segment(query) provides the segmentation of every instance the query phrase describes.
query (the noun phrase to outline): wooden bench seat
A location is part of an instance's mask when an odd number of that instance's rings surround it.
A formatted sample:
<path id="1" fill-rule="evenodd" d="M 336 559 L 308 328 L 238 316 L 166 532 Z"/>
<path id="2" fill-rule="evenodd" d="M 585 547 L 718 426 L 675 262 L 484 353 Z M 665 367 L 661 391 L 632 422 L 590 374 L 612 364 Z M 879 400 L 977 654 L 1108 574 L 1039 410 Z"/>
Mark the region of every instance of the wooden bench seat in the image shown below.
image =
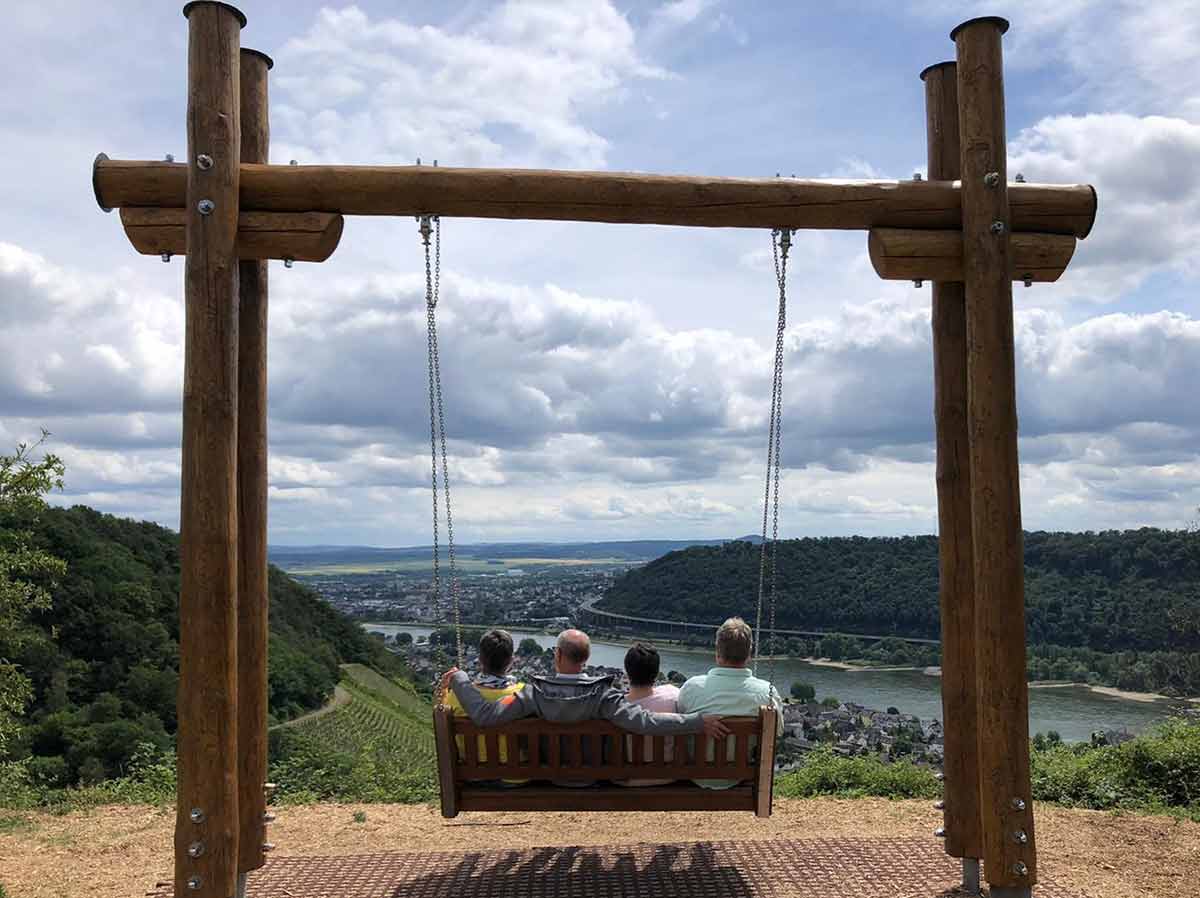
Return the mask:
<path id="1" fill-rule="evenodd" d="M 442 814 L 449 819 L 461 811 L 627 811 L 738 810 L 770 817 L 778 714 L 771 707 L 762 707 L 757 717 L 730 717 L 723 720 L 731 732 L 729 738 L 715 741 L 704 736 L 638 736 L 599 719 L 569 726 L 530 718 L 500 727 L 482 728 L 440 706 L 434 712 Z M 698 779 L 733 780 L 740 784 L 727 789 L 705 789 L 690 782 Z M 665 785 L 630 787 L 614 784 L 613 780 L 673 780 Z M 550 782 L 579 782 L 595 781 L 597 785 L 581 788 L 554 786 Z M 528 780 L 527 784 L 506 789 L 493 784 L 500 780 Z"/>

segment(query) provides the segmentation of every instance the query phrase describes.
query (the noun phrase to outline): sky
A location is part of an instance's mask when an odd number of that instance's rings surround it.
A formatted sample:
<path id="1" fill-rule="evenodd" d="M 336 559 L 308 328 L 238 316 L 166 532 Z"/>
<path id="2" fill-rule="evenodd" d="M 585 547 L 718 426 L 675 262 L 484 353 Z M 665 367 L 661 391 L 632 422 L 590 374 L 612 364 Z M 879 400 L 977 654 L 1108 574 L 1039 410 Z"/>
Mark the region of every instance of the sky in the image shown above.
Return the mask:
<path id="1" fill-rule="evenodd" d="M 949 30 L 971 15 L 1002 14 L 1013 24 L 1005 39 L 1009 171 L 1033 181 L 1095 184 L 1099 217 L 1059 284 L 1014 288 L 1023 517 L 1026 529 L 1083 530 L 1186 526 L 1200 500 L 1200 0 L 955 3 L 932 0 L 796 3 L 755 0 L 516 0 L 460 3 L 245 0 L 242 44 L 271 54 L 272 161 L 534 167 L 742 176 L 909 178 L 925 169 L 922 68 L 954 56 Z M 459 541 L 734 537 L 760 529 L 777 297 L 768 231 L 443 219 L 439 326 L 456 534 Z M 0 453 L 50 430 L 47 446 L 67 463 L 66 489 L 52 500 L 178 526 L 183 345 L 183 260 L 138 256 L 93 199 L 89 176 L 96 152 L 127 159 L 185 158 L 186 26 L 178 2 L 45 2 L 15 8 L 0 39 L 0 250 Z M 431 526 L 423 256 L 413 220 L 350 218 L 338 251 L 326 264 L 270 265 L 270 541 L 275 544 L 428 544 Z M 864 232 L 799 232 L 789 268 L 780 530 L 782 536 L 936 533 L 929 286 L 879 281 L 870 267 Z"/>

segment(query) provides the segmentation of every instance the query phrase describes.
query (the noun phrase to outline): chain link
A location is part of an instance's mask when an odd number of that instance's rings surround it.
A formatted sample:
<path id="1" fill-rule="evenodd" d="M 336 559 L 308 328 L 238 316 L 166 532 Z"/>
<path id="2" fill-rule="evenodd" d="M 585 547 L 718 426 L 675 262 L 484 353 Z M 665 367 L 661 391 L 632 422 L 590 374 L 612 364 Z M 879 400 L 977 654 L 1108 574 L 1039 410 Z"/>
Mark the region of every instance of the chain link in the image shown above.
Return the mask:
<path id="1" fill-rule="evenodd" d="M 779 296 L 767 454 L 767 464 L 764 488 L 759 577 L 755 628 L 756 633 L 754 667 L 756 673 L 761 641 L 761 620 L 764 595 L 768 596 L 770 640 L 768 647 L 768 681 L 774 682 L 776 638 L 777 555 L 781 453 L 781 433 L 783 400 L 784 342 L 786 327 L 786 278 L 792 231 L 788 229 L 772 230 L 772 249 L 775 273 Z M 768 510 L 771 514 L 770 540 L 768 540 Z"/>
<path id="2" fill-rule="evenodd" d="M 422 216 L 420 231 L 424 243 L 426 284 L 428 369 L 430 414 L 431 477 L 433 512 L 433 577 L 432 584 L 435 607 L 444 612 L 441 587 L 440 560 L 438 484 L 439 448 L 441 457 L 441 478 L 446 514 L 447 551 L 449 591 L 453 615 L 457 660 L 460 667 L 465 663 L 461 619 L 459 585 L 457 573 L 446 443 L 446 433 L 438 338 L 436 322 L 436 311 L 440 295 L 440 216 Z"/>

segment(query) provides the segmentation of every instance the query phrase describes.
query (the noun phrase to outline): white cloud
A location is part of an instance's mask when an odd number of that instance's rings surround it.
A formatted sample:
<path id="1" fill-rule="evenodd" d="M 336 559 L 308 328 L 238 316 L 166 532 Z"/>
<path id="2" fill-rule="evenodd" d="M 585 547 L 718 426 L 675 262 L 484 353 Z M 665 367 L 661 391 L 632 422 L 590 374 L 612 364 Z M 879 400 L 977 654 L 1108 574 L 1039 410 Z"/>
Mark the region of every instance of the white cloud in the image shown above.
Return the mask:
<path id="1" fill-rule="evenodd" d="M 410 162 L 416 157 L 457 165 L 602 167 L 609 142 L 584 122 L 585 110 L 622 100 L 629 82 L 668 76 L 639 57 L 632 26 L 609 2 L 513 1 L 499 5 L 463 31 L 412 25 L 398 19 L 373 19 L 357 6 L 322 10 L 305 36 L 290 40 L 281 51 L 276 106 L 276 157 L 313 161 Z"/>
<path id="2" fill-rule="evenodd" d="M 1009 0 L 1001 11 L 1014 26 L 1005 39 L 1006 62 L 1013 67 L 1035 69 L 1066 63 L 1080 80 L 1073 91 L 1058 90 L 1053 97 L 1061 102 L 1087 102 L 1090 107 L 1104 112 L 1140 110 L 1200 120 L 1200 66 L 1196 66 L 1196 47 L 1200 45 L 1200 0 L 1060 0 L 1051 4 L 1041 0 Z M 965 3 L 948 0 L 917 0 L 912 7 L 938 23 L 961 21 L 974 16 L 997 14 L 996 4 L 980 0 Z"/>
<path id="3" fill-rule="evenodd" d="M 1093 233 L 1078 245 L 1076 255 L 1061 284 L 1048 289 L 1052 295 L 1111 300 L 1140 285 L 1149 275 L 1159 270 L 1174 270 L 1194 277 L 1200 270 L 1196 248 L 1200 238 L 1200 126 L 1178 118 L 1116 114 L 1048 117 L 1018 134 L 1010 145 L 1009 172 L 1023 172 L 1029 180 L 1051 183 L 1092 183 L 1098 191 L 1098 214 Z"/>
<path id="4" fill-rule="evenodd" d="M 440 321 L 453 485 L 462 537 L 674 533 L 734 534 L 754 530 L 759 511 L 770 358 L 767 345 L 717 330 L 668 329 L 642 304 L 581 296 L 553 285 L 531 288 L 446 275 Z M 319 540 L 330 530 L 378 542 L 418 541 L 425 523 L 429 459 L 423 296 L 419 277 L 354 277 L 335 282 L 281 281 L 272 300 L 271 473 L 274 538 Z M 1029 518 L 1086 526 L 1097 502 L 1112 522 L 1162 521 L 1200 492 L 1197 452 L 1200 420 L 1190 395 L 1200 377 L 1200 321 L 1180 313 L 1111 314 L 1070 324 L 1058 313 L 1033 308 L 1017 312 L 1018 379 Z M 12 246 L 5 248 L 4 308 L 36 309 L 37 359 L 60 359 L 38 367 L 36 381 L 4 378 L 5 439 L 20 438 L 46 423 L 69 466 L 67 501 L 103 497 L 109 509 L 174 523 L 177 510 L 179 357 L 158 370 L 141 346 L 169 347 L 180 356 L 178 311 L 156 317 L 126 275 L 87 280 Z M 900 298 L 847 305 L 829 316 L 798 311 L 788 331 L 784 418 L 785 532 L 888 532 L 930 529 L 933 519 L 931 354 L 928 309 Z M 97 333 L 77 339 L 82 323 L 102 321 Z M 20 348 L 18 332 L 0 330 L 5 345 Z M 139 380 L 148 371 L 154 390 Z"/>

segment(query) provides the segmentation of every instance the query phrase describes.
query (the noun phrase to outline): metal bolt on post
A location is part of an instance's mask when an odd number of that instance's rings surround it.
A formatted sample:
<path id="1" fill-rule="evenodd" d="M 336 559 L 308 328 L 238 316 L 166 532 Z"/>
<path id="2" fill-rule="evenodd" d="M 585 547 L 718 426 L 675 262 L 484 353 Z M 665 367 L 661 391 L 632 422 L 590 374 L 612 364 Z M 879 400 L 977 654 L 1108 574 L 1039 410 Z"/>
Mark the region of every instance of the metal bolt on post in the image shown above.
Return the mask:
<path id="1" fill-rule="evenodd" d="M 205 819 L 205 815 L 202 809 L 198 808 L 192 808 L 189 814 L 189 819 L 195 824 L 201 824 Z"/>
<path id="2" fill-rule="evenodd" d="M 212 157 L 206 154 L 199 154 L 196 160 L 196 164 L 199 169 L 203 171 L 209 171 L 213 166 L 213 161 Z"/>
<path id="3" fill-rule="evenodd" d="M 197 208 L 200 213 L 201 214 L 206 216 L 211 214 L 215 209 L 215 203 L 209 199 L 202 199 L 197 203 Z"/>

